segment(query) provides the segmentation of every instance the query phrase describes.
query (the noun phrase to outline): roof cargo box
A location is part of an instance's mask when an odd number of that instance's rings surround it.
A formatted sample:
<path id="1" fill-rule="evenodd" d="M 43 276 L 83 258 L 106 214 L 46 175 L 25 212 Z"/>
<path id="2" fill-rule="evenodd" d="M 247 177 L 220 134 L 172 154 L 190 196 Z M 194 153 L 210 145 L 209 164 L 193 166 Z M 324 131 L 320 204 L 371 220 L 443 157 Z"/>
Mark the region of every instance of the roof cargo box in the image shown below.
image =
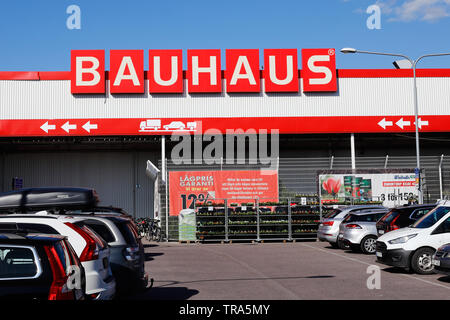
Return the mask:
<path id="1" fill-rule="evenodd" d="M 92 189 L 84 188 L 62 187 L 48 187 L 46 188 L 28 188 L 0 194 L 0 211 L 18 210 L 22 211 L 27 210 L 65 208 L 84 208 L 96 206 L 99 201 L 96 191 Z"/>

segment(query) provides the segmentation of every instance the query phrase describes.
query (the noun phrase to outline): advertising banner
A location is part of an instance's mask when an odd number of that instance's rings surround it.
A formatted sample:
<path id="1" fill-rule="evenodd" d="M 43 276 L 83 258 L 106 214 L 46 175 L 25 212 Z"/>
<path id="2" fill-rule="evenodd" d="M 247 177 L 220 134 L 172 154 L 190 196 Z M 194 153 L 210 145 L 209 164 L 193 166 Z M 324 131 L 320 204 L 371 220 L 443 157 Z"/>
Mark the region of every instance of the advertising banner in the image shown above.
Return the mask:
<path id="1" fill-rule="evenodd" d="M 346 172 L 342 170 L 331 171 L 333 170 L 323 171 L 318 174 L 318 179 L 321 198 L 321 202 L 330 204 L 348 202 L 360 202 L 381 201 L 384 206 L 389 207 L 406 204 L 413 199 L 417 199 L 418 193 L 416 185 L 416 176 L 413 169 L 395 169 L 383 170 L 358 170 L 354 172 L 350 170 Z"/>
<path id="2" fill-rule="evenodd" d="M 225 199 L 234 200 L 238 202 L 252 201 L 257 197 L 271 200 L 272 201 L 278 201 L 278 172 L 274 170 L 265 170 L 263 175 L 261 170 L 245 171 L 227 171 L 173 171 L 169 172 L 169 197 L 170 215 L 177 217 L 182 209 L 193 209 L 196 200 L 196 205 L 212 201 L 216 203 L 220 203 L 219 199 Z"/>

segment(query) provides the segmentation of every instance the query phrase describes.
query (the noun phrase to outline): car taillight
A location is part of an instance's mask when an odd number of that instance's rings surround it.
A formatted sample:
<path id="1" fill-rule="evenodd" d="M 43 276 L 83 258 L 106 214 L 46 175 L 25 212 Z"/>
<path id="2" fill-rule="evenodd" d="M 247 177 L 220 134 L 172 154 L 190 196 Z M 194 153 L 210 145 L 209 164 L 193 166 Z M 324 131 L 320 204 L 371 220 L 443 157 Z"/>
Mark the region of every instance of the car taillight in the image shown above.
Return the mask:
<path id="1" fill-rule="evenodd" d="M 327 222 L 323 222 L 322 225 L 325 226 L 333 226 L 334 222 L 335 221 L 325 221 Z"/>
<path id="2" fill-rule="evenodd" d="M 81 235 L 86 242 L 86 245 L 79 258 L 81 262 L 96 260 L 99 258 L 99 249 L 97 243 L 94 238 L 90 235 L 84 230 L 77 226 L 71 223 L 67 222 L 66 225 Z"/>
<path id="3" fill-rule="evenodd" d="M 127 261 L 133 261 L 138 259 L 139 257 L 139 247 L 128 247 L 123 250 L 124 257 L 125 257 Z"/>
<path id="4" fill-rule="evenodd" d="M 361 226 L 360 226 L 357 224 L 348 224 L 344 227 L 351 229 L 362 229 Z"/>
<path id="5" fill-rule="evenodd" d="M 47 254 L 52 271 L 53 277 L 53 281 L 51 285 L 49 293 L 48 300 L 74 300 L 74 296 L 73 291 L 69 290 L 67 286 L 67 282 L 68 278 L 62 264 L 56 251 L 54 247 L 50 246 L 45 246 L 44 248 Z"/>

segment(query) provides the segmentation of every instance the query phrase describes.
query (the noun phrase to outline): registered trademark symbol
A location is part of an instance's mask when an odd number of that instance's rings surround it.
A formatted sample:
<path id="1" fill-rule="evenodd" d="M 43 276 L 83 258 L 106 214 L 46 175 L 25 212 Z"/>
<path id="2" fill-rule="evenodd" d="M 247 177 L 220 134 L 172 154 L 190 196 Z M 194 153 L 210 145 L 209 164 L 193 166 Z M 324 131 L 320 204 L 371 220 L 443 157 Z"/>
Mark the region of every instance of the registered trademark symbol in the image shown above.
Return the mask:
<path id="1" fill-rule="evenodd" d="M 335 54 L 335 50 L 333 49 L 329 49 L 328 52 L 329 55 L 331 56 Z"/>

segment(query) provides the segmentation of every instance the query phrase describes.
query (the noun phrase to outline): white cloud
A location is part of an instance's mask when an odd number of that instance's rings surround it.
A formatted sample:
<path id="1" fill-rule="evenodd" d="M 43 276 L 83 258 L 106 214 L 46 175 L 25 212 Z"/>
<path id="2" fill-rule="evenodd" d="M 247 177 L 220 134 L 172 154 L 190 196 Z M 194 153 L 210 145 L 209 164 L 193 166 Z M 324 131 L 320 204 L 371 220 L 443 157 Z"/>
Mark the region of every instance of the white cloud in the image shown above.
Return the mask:
<path id="1" fill-rule="evenodd" d="M 382 13 L 390 16 L 389 21 L 398 21 L 407 22 L 419 20 L 430 22 L 436 22 L 442 19 L 450 16 L 450 0 L 405 0 L 401 1 L 395 0 L 377 0 L 376 4 L 380 6 Z"/>

